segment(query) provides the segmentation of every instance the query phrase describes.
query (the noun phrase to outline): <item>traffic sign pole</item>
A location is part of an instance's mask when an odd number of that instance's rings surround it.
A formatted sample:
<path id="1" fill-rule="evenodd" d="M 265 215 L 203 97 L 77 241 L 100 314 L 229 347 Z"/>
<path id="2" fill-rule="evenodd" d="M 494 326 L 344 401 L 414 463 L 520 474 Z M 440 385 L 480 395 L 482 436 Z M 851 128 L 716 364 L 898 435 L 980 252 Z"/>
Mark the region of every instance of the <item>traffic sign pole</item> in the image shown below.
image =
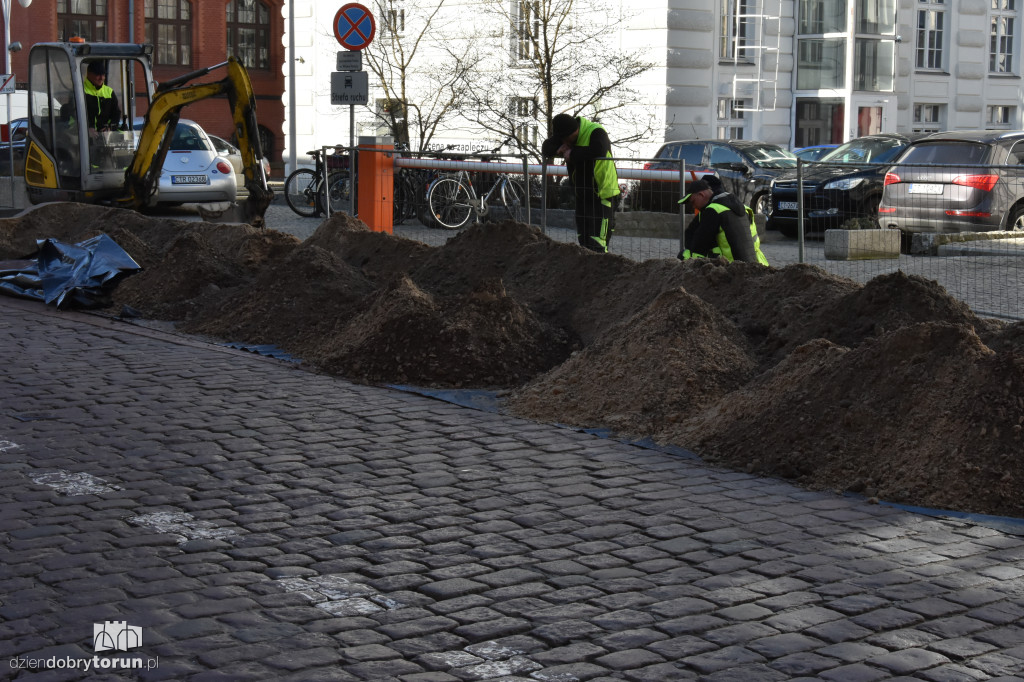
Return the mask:
<path id="1" fill-rule="evenodd" d="M 350 150 L 353 158 L 350 158 L 350 168 L 355 169 L 355 138 L 354 134 L 355 118 L 354 110 L 356 103 L 368 104 L 368 76 L 361 68 L 361 55 L 359 51 L 368 46 L 375 36 L 376 26 L 374 17 L 368 8 L 358 3 L 347 3 L 340 8 L 334 18 L 334 30 L 337 41 L 345 48 L 358 54 L 356 58 L 343 58 L 343 53 L 338 53 L 338 72 L 332 75 L 332 103 L 348 103 L 350 107 Z M 351 68 L 354 62 L 355 68 Z"/>

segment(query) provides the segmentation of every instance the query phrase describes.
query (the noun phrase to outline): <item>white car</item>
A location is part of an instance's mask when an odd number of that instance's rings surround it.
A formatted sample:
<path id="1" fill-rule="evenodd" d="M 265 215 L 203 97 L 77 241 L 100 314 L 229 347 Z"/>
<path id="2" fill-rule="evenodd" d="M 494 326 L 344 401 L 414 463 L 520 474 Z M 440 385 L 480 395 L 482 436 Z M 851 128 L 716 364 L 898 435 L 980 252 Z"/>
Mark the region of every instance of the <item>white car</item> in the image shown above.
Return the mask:
<path id="1" fill-rule="evenodd" d="M 209 136 L 196 122 L 186 119 L 180 119 L 174 131 L 172 140 L 159 177 L 157 204 L 178 205 L 186 203 L 213 204 L 231 203 L 236 200 L 237 188 L 234 169 L 228 158 L 217 152 Z M 134 124 L 135 130 L 142 130 L 143 118 L 136 118 Z"/>
<path id="2" fill-rule="evenodd" d="M 243 169 L 243 162 L 241 152 L 236 146 L 216 135 L 208 134 L 208 135 L 216 150 L 220 155 L 228 159 L 232 166 L 235 173 L 237 188 L 240 192 L 245 192 L 245 179 Z M 261 159 L 265 177 L 269 179 L 270 171 L 270 166 L 269 161 L 265 158 Z"/>

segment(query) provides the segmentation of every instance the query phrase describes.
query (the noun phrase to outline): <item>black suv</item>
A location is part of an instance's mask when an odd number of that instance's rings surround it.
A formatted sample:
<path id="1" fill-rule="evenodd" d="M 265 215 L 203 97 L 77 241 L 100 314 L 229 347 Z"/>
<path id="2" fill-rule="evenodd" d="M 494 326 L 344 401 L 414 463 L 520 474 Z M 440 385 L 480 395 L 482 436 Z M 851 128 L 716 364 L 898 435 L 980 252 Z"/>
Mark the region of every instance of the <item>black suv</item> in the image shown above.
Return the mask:
<path id="1" fill-rule="evenodd" d="M 975 130 L 935 133 L 910 145 L 888 170 L 879 212 L 879 222 L 884 227 L 897 228 L 905 232 L 938 232 L 947 233 L 1003 230 L 1024 231 L 1024 131 Z"/>
<path id="2" fill-rule="evenodd" d="M 764 213 L 767 207 L 768 193 L 772 179 L 779 174 L 796 167 L 797 159 L 792 153 L 776 145 L 757 141 L 739 140 L 684 140 L 665 143 L 656 154 L 657 161 L 647 163 L 643 168 L 653 170 L 678 170 L 680 160 L 685 161 L 687 171 L 702 169 L 697 175 L 712 172 L 721 178 L 727 190 L 732 193 L 757 212 Z M 641 180 L 635 190 L 634 207 L 639 210 L 678 212 L 679 184 L 653 180 Z"/>
<path id="3" fill-rule="evenodd" d="M 766 228 L 780 231 L 784 235 L 791 238 L 798 236 L 798 185 L 801 173 L 803 178 L 805 233 L 820 233 L 827 229 L 838 228 L 852 219 L 863 218 L 869 221 L 876 221 L 887 165 L 914 140 L 920 138 L 921 134 L 882 133 L 858 138 L 841 145 L 815 162 L 776 178 L 771 188 L 770 204 Z"/>

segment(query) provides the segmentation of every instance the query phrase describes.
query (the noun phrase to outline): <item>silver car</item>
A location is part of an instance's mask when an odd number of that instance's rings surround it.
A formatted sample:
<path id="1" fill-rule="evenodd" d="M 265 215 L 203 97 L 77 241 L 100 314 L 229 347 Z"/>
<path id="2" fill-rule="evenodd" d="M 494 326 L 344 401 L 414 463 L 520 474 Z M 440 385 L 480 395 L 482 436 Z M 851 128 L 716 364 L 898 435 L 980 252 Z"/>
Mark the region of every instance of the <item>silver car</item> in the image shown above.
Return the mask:
<path id="1" fill-rule="evenodd" d="M 186 203 L 213 204 L 230 203 L 236 201 L 237 187 L 234 169 L 229 160 L 217 152 L 207 133 L 196 122 L 186 119 L 180 119 L 174 131 L 171 143 L 159 177 L 157 203 L 164 205 L 178 205 Z M 137 118 L 134 125 L 137 130 L 142 129 L 143 119 Z"/>
<path id="2" fill-rule="evenodd" d="M 982 130 L 936 133 L 914 142 L 896 159 L 897 165 L 888 168 L 878 218 L 879 226 L 899 229 L 905 232 L 935 232 L 948 233 L 1002 230 L 1024 231 L 1024 131 L 1000 131 Z"/>
<path id="3" fill-rule="evenodd" d="M 212 134 L 207 134 L 218 153 L 229 161 L 234 171 L 238 191 L 241 192 L 245 190 L 245 181 L 241 151 L 234 145 L 220 137 Z M 260 159 L 264 171 L 265 177 L 269 178 L 271 169 L 269 161 L 265 157 Z"/>

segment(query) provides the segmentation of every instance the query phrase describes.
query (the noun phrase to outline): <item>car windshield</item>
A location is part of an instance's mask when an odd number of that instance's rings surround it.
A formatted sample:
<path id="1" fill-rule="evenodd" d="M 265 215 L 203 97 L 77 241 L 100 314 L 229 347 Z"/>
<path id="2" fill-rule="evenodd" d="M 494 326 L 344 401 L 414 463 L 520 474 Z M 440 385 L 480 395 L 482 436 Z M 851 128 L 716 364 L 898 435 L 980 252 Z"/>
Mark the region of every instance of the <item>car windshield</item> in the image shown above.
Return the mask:
<path id="1" fill-rule="evenodd" d="M 905 163 L 936 164 L 957 164 L 978 165 L 986 163 L 989 147 L 985 145 L 966 141 L 946 141 L 922 142 L 910 147 L 900 162 Z"/>
<path id="2" fill-rule="evenodd" d="M 797 165 L 797 157 L 790 152 L 779 147 L 768 145 L 756 146 L 745 147 L 741 150 L 748 156 L 760 167 L 777 169 L 788 168 L 795 168 Z"/>
<path id="3" fill-rule="evenodd" d="M 822 163 L 881 163 L 889 161 L 907 146 L 907 142 L 893 138 L 859 138 L 850 141 L 838 147 L 818 160 Z"/>

